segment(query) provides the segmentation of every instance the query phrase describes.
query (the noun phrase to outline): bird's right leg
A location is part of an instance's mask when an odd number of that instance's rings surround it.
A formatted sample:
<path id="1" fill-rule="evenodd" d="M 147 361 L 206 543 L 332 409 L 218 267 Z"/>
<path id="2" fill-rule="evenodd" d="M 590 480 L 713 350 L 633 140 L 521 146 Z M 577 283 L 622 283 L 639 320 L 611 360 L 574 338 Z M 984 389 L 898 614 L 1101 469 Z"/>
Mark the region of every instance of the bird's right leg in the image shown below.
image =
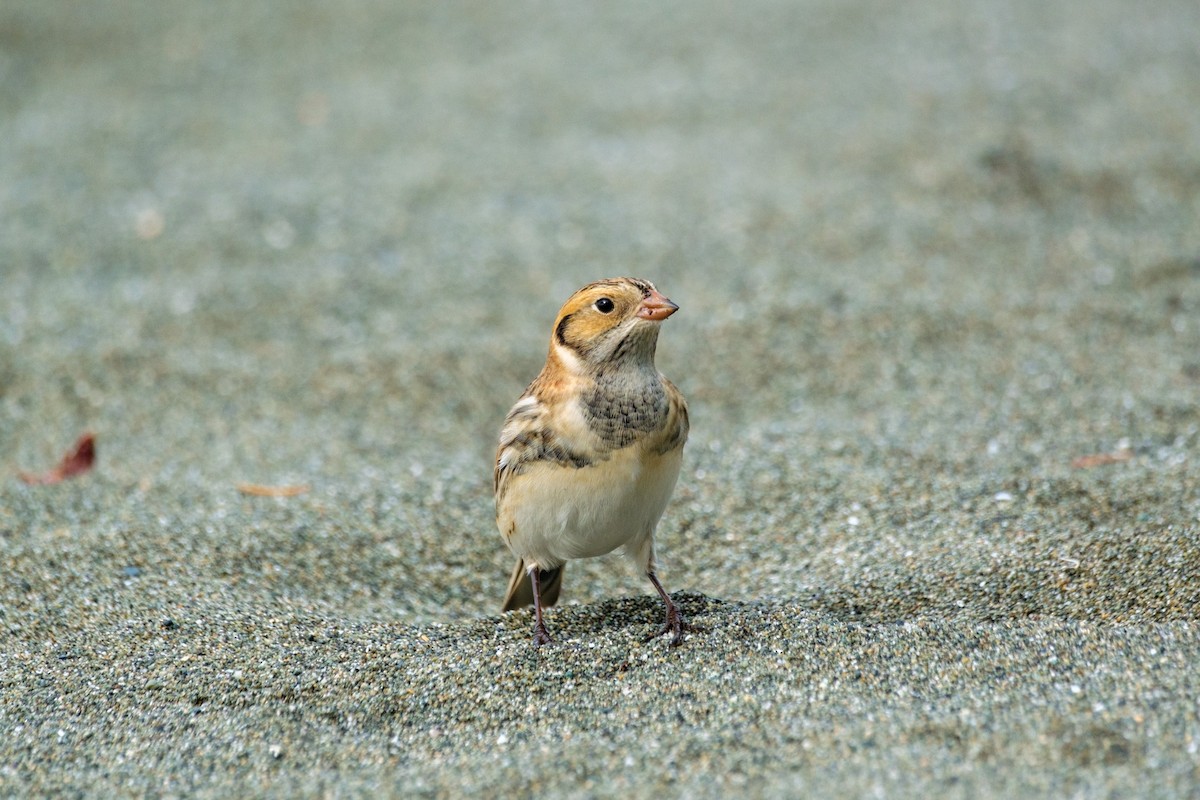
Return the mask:
<path id="1" fill-rule="evenodd" d="M 552 644 L 553 642 L 544 623 L 540 593 L 540 584 L 541 570 L 534 565 L 529 572 L 533 593 L 535 616 L 535 632 L 534 639 L 536 647 L 545 644 Z"/>

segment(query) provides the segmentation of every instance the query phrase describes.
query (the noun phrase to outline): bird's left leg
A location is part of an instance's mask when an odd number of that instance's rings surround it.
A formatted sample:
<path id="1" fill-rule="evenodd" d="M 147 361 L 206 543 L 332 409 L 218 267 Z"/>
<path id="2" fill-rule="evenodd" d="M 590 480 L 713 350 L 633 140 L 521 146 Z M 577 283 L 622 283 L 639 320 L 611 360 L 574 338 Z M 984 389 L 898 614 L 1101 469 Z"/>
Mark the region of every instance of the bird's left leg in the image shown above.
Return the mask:
<path id="1" fill-rule="evenodd" d="M 703 629 L 690 623 L 685 619 L 664 588 L 654 572 L 650 571 L 647 576 L 666 605 L 666 619 L 662 628 L 644 640 L 648 642 L 668 632 L 672 633 L 671 647 L 679 646 L 683 641 L 685 632 L 701 632 Z"/>
<path id="2" fill-rule="evenodd" d="M 679 646 L 683 641 L 685 632 L 702 632 L 702 628 L 690 624 L 683 616 L 656 576 L 656 561 L 652 537 L 647 537 L 644 541 L 635 545 L 636 549 L 631 554 L 642 566 L 648 578 L 664 602 L 666 609 L 666 617 L 664 625 L 655 633 L 642 641 L 648 642 L 659 637 L 668 632 L 672 634 L 671 647 Z"/>

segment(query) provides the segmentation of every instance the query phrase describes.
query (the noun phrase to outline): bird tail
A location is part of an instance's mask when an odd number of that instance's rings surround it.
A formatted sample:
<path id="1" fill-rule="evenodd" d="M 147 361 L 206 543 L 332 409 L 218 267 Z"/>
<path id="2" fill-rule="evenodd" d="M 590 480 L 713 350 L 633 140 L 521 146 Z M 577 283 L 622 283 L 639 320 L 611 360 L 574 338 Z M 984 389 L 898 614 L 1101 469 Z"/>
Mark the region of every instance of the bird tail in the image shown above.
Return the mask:
<path id="1" fill-rule="evenodd" d="M 503 606 L 501 611 L 509 611 L 533 605 L 534 601 L 531 578 L 526 565 L 522 559 L 518 559 L 512 573 Z M 539 584 L 541 600 L 543 607 L 553 606 L 559 598 L 565 565 L 553 569 L 541 571 Z"/>

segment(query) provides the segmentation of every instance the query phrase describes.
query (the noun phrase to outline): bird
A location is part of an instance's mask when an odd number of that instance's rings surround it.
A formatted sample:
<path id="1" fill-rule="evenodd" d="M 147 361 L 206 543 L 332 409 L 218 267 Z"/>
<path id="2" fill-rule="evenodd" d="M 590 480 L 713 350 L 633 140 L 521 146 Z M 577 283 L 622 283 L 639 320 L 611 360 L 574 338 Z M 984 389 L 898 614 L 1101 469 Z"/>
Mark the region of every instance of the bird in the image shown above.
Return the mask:
<path id="1" fill-rule="evenodd" d="M 657 577 L 654 532 L 677 482 L 690 425 L 687 404 L 681 392 L 657 370 L 654 360 L 661 323 L 680 308 L 646 280 L 623 277 L 594 281 L 573 294 L 556 314 L 545 366 L 508 412 L 500 433 L 494 468 L 494 488 L 497 527 L 516 559 L 502 607 L 505 611 L 534 606 L 534 648 L 554 643 L 543 620 L 543 608 L 557 603 L 568 560 L 601 556 L 621 547 L 645 574 L 666 606 L 666 622 L 647 642 L 670 632 L 672 648 L 682 643 L 685 633 L 701 630 L 686 620 Z"/>

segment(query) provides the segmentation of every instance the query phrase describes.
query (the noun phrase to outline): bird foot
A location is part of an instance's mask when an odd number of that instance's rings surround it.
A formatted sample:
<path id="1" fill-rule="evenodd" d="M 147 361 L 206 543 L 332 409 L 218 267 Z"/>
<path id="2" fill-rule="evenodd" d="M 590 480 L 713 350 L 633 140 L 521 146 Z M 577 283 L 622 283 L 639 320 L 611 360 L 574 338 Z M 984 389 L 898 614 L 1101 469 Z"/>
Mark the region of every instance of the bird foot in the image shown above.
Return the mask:
<path id="1" fill-rule="evenodd" d="M 535 630 L 534 641 L 535 647 L 554 644 L 553 640 L 549 634 L 545 625 L 539 621 L 535 626 Z"/>
<path id="2" fill-rule="evenodd" d="M 694 633 L 704 632 L 704 628 L 691 624 L 673 606 L 668 609 L 665 623 L 657 632 L 645 638 L 642 643 L 647 643 L 667 633 L 672 633 L 672 638 L 668 646 L 673 648 L 682 644 L 685 632 Z"/>

